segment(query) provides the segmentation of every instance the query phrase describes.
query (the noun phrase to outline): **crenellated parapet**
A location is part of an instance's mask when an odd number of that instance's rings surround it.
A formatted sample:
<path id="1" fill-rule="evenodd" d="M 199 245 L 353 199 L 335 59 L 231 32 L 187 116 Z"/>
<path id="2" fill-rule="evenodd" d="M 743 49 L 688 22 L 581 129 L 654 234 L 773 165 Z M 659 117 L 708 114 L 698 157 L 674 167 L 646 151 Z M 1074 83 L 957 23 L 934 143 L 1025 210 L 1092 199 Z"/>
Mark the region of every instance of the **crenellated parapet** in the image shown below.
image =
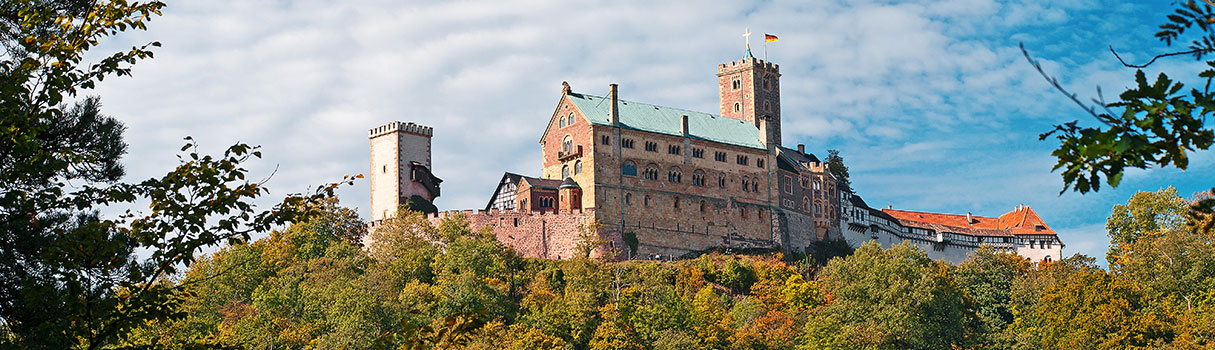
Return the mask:
<path id="1" fill-rule="evenodd" d="M 428 126 L 421 125 L 410 122 L 407 123 L 398 121 L 394 121 L 374 128 L 369 129 L 369 138 L 374 138 L 378 136 L 392 133 L 400 131 L 427 137 L 433 136 L 433 128 Z"/>

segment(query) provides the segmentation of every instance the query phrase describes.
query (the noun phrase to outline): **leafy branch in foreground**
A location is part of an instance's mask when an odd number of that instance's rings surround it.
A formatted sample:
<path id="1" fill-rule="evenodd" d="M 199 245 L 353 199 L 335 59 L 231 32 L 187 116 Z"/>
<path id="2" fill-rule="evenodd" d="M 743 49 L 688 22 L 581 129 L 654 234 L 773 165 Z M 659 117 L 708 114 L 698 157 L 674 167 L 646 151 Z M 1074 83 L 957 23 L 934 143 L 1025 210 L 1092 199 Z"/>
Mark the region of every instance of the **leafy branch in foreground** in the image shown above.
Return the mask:
<path id="1" fill-rule="evenodd" d="M 1052 170 L 1063 169 L 1062 174 L 1065 185 L 1060 194 L 1070 189 L 1082 193 L 1100 190 L 1102 180 L 1112 187 L 1118 187 L 1126 168 L 1175 167 L 1184 170 L 1189 166 L 1189 152 L 1209 149 L 1215 139 L 1215 131 L 1206 125 L 1207 116 L 1215 109 L 1215 93 L 1211 93 L 1210 84 L 1215 75 L 1215 61 L 1206 62 L 1207 68 L 1196 75 L 1205 82 L 1201 89 L 1193 88 L 1186 90 L 1183 84 L 1161 73 L 1150 83 L 1142 69 L 1136 69 L 1134 86 L 1121 93 L 1117 102 L 1105 103 L 1098 87 L 1098 97 L 1089 105 L 1067 90 L 1056 79 L 1045 72 L 1040 63 L 1032 58 L 1022 43 L 1021 49 L 1024 56 L 1051 85 L 1069 98 L 1103 125 L 1096 127 L 1081 127 L 1074 121 L 1055 126 L 1053 130 L 1039 135 L 1041 141 L 1053 135 L 1061 144 L 1052 154 L 1059 160 Z M 1189 29 L 1196 26 L 1201 32 L 1200 38 L 1191 41 L 1189 50 L 1158 55 L 1143 65 L 1128 64 L 1113 52 L 1126 67 L 1143 68 L 1164 57 L 1190 55 L 1198 59 L 1215 50 L 1215 38 L 1211 31 L 1215 14 L 1210 6 L 1190 1 L 1181 5 L 1155 35 L 1169 46 Z"/>

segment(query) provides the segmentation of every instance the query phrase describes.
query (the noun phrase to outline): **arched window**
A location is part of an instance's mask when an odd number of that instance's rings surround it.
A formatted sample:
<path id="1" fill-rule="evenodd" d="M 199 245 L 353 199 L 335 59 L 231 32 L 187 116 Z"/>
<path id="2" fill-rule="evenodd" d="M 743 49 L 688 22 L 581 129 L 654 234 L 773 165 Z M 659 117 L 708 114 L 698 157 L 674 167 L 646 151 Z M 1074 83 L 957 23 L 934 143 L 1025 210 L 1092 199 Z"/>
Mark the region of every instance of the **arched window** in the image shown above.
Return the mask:
<path id="1" fill-rule="evenodd" d="M 743 191 L 748 192 L 750 191 L 750 181 L 749 179 L 744 177 L 741 183 L 741 187 Z"/>
<path id="2" fill-rule="evenodd" d="M 705 187 L 705 176 L 704 172 L 700 170 L 695 170 L 692 176 L 692 183 L 694 186 Z"/>
<path id="3" fill-rule="evenodd" d="M 582 171 L 582 163 L 579 159 L 575 162 L 573 174 L 574 173 L 576 175 L 581 173 Z"/>
<path id="4" fill-rule="evenodd" d="M 810 209 L 810 203 L 809 198 L 804 196 L 803 199 L 803 207 L 808 213 Z"/>
<path id="5" fill-rule="evenodd" d="M 674 209 L 679 209 L 680 207 L 680 198 L 678 197 L 674 197 L 673 206 Z"/>
<path id="6" fill-rule="evenodd" d="M 821 204 L 817 204 L 816 202 L 815 207 L 815 213 L 821 213 L 822 209 Z"/>
<path id="7" fill-rule="evenodd" d="M 659 171 L 657 166 L 653 164 L 649 164 L 643 174 L 645 179 L 653 180 L 657 180 L 659 175 Z"/>
<path id="8" fill-rule="evenodd" d="M 1052 260 L 1051 256 L 1049 256 L 1049 255 L 1044 258 L 1045 263 L 1046 262 L 1051 262 Z"/>
<path id="9" fill-rule="evenodd" d="M 566 119 L 564 118 L 559 118 L 559 127 L 562 128 L 566 126 Z"/>
<path id="10" fill-rule="evenodd" d="M 734 111 L 737 112 L 741 111 L 741 104 L 739 103 L 735 103 L 734 106 Z"/>
<path id="11" fill-rule="evenodd" d="M 637 176 L 637 169 L 635 164 L 631 161 L 626 161 L 622 166 L 622 174 L 628 176 Z"/>
<path id="12" fill-rule="evenodd" d="M 626 205 L 632 204 L 631 203 L 631 194 L 627 193 L 624 196 L 624 201 Z"/>
<path id="13" fill-rule="evenodd" d="M 570 112 L 568 116 L 568 120 L 567 125 L 571 125 L 571 126 L 575 124 L 575 116 L 573 112 Z"/>
<path id="14" fill-rule="evenodd" d="M 703 200 L 701 200 L 699 204 L 699 211 L 703 213 L 706 209 L 706 202 Z"/>
<path id="15" fill-rule="evenodd" d="M 732 88 L 737 90 L 741 88 L 741 80 L 737 79 L 734 79 L 732 83 Z"/>
<path id="16" fill-rule="evenodd" d="M 816 190 L 820 190 L 821 186 L 821 184 L 820 182 L 816 180 L 813 185 L 813 189 Z"/>
<path id="17" fill-rule="evenodd" d="M 719 174 L 718 181 L 719 188 L 726 188 L 726 178 L 724 174 Z"/>
<path id="18" fill-rule="evenodd" d="M 570 170 L 568 165 L 564 165 L 562 168 L 561 178 L 563 179 L 570 176 Z"/>
<path id="19" fill-rule="evenodd" d="M 644 198 L 644 206 L 649 208 L 651 199 L 649 195 L 646 195 Z"/>
<path id="20" fill-rule="evenodd" d="M 758 192 L 758 180 L 753 182 L 752 183 L 752 191 L 754 192 Z"/>
<path id="21" fill-rule="evenodd" d="M 769 102 L 770 101 L 765 101 L 763 105 L 763 108 L 765 112 L 770 112 L 771 110 L 771 106 Z M 765 89 L 766 87 L 766 80 L 765 82 Z"/>
<path id="22" fill-rule="evenodd" d="M 668 173 L 668 181 L 674 183 L 681 183 L 681 171 L 677 168 L 672 168 Z"/>
<path id="23" fill-rule="evenodd" d="M 740 207 L 740 214 L 742 218 L 746 218 L 747 216 L 746 210 L 745 207 Z"/>
<path id="24" fill-rule="evenodd" d="M 563 139 L 562 144 L 562 150 L 565 154 L 569 154 L 572 153 L 573 147 L 572 142 L 572 138 L 570 135 L 566 135 Z"/>

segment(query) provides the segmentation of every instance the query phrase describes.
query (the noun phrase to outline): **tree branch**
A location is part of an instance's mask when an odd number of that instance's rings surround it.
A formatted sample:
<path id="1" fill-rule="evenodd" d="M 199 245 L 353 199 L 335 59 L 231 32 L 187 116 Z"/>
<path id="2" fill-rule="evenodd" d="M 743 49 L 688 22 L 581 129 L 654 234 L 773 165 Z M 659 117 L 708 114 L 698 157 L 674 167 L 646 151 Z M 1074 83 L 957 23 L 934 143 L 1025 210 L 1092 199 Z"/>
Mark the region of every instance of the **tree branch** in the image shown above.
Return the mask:
<path id="1" fill-rule="evenodd" d="M 1182 55 L 1188 55 L 1200 53 L 1208 53 L 1213 50 L 1207 49 L 1195 49 L 1187 51 L 1167 53 L 1157 55 L 1147 62 L 1141 65 L 1130 64 L 1123 60 L 1117 52 L 1110 45 L 1109 49 L 1122 65 L 1126 67 L 1139 69 L 1147 67 L 1152 64 L 1158 59 L 1166 57 Z"/>

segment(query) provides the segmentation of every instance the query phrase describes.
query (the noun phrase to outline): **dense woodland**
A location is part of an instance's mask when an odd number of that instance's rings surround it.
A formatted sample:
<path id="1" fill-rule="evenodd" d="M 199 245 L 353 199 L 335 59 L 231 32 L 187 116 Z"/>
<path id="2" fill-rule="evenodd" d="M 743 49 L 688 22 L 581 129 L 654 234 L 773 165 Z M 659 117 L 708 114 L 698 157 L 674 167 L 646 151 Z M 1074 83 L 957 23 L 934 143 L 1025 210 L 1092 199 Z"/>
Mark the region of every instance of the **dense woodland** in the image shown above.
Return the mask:
<path id="1" fill-rule="evenodd" d="M 984 247 L 959 266 L 929 259 L 917 248 L 906 244 L 883 250 L 871 243 L 852 251 L 820 245 L 822 254 L 840 254 L 822 266 L 809 256 L 707 254 L 692 260 L 604 262 L 583 257 L 562 261 L 523 258 L 485 232 L 474 232 L 457 216 L 434 228 L 416 213 L 402 212 L 403 217 L 374 232 L 363 249 L 343 238 L 363 225 L 350 210 L 334 207 L 325 214 L 249 244 L 233 245 L 196 263 L 177 284 L 185 287 L 180 305 L 187 317 L 138 328 L 125 342 L 170 347 L 203 339 L 209 343 L 254 348 L 652 349 L 935 349 L 958 348 L 1045 349 L 1210 348 L 1215 340 L 1215 235 L 1192 232 L 1183 217 L 1191 205 L 1170 189 L 1136 194 L 1128 204 L 1116 207 L 1109 220 L 1112 244 L 1109 272 L 1095 266 L 1093 258 L 1078 256 L 1033 267 L 1023 258 Z"/>
<path id="2" fill-rule="evenodd" d="M 853 251 L 839 242 L 816 243 L 805 256 L 707 254 L 690 260 L 608 262 L 590 258 L 598 242 L 587 228 L 580 257 L 562 261 L 526 259 L 456 216 L 436 227 L 409 210 L 368 236 L 354 211 L 339 206 L 333 190 L 356 181 L 359 175 L 288 197 L 267 210 L 252 204 L 269 193 L 262 183 L 250 181 L 245 164 L 263 156 L 257 147 L 238 143 L 219 155 L 200 154 L 193 139 L 186 137 L 178 166 L 159 177 L 132 182 L 123 179 L 124 127 L 119 119 L 102 114 L 100 97 L 84 95 L 105 78 L 128 75 L 136 61 L 152 59 L 156 41 L 111 54 L 89 52 L 105 39 L 128 30 L 145 30 L 166 6 L 161 1 L 89 0 L 13 0 L 0 2 L 0 299 L 0 348 L 53 349 L 181 348 L 576 349 L 965 349 L 1215 349 L 1215 191 L 1184 197 L 1171 188 L 1136 194 L 1108 216 L 1108 269 L 1097 268 L 1095 257 L 1076 256 L 1033 267 L 1020 257 L 983 248 L 959 266 L 932 260 L 908 244 L 885 249 L 869 243 Z M 1187 167 L 1190 152 L 1209 149 L 1215 137 L 1205 118 L 1215 109 L 1215 60 L 1196 76 L 1207 85 L 1189 89 L 1162 73 L 1151 84 L 1141 69 L 1155 59 L 1135 68 L 1134 83 L 1113 102 L 1083 108 L 1101 125 L 1062 124 L 1040 138 L 1054 136 L 1064 189 L 1084 193 L 1118 185 L 1126 168 Z M 1179 2 L 1157 35 L 1167 46 L 1190 39 L 1187 50 L 1162 54 L 1158 58 L 1188 55 L 1198 59 L 1215 51 L 1215 10 L 1203 2 Z M 1026 57 L 1061 91 L 1058 83 L 1026 52 Z"/>

